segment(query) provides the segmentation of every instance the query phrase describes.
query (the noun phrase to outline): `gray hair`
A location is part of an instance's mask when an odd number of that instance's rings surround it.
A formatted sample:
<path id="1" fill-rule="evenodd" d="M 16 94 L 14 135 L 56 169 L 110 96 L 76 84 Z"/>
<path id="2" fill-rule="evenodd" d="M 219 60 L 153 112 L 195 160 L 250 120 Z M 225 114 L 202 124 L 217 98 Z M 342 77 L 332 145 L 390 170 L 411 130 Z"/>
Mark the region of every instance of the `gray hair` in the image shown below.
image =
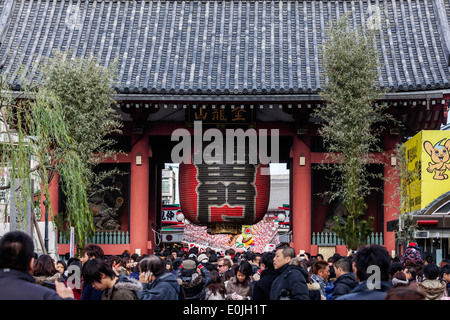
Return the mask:
<path id="1" fill-rule="evenodd" d="M 347 273 L 351 271 L 352 269 L 352 265 L 350 260 L 351 259 L 343 257 L 345 258 L 341 258 L 334 262 L 334 266 L 337 268 L 341 268 L 343 272 Z"/>

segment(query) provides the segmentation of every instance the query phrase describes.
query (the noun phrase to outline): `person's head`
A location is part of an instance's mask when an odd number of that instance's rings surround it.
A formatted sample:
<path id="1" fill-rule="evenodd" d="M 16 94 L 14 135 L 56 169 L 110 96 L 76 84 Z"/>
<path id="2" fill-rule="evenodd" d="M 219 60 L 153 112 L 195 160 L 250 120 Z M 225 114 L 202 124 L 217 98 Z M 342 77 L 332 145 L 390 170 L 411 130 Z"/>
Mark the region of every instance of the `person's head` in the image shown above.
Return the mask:
<path id="1" fill-rule="evenodd" d="M 312 268 L 313 275 L 314 274 L 315 274 L 321 277 L 326 281 L 328 280 L 329 275 L 330 275 L 328 262 L 324 260 L 319 260 L 315 262 Z"/>
<path id="2" fill-rule="evenodd" d="M 222 274 L 221 273 L 222 280 L 224 283 L 229 280 L 234 276 L 234 272 L 232 268 L 231 268 L 228 270 Z"/>
<path id="3" fill-rule="evenodd" d="M 344 257 L 339 254 L 340 253 L 336 253 L 328 259 L 329 265 L 331 261 L 331 264 L 334 264 L 334 262 L 339 260 L 340 259 Z"/>
<path id="4" fill-rule="evenodd" d="M 119 257 L 116 255 L 113 255 L 109 256 L 106 260 L 106 262 L 113 268 L 115 268 L 120 262 L 120 257 Z"/>
<path id="5" fill-rule="evenodd" d="M 67 262 L 67 266 L 69 266 L 73 263 L 75 262 L 79 262 L 82 263 L 79 261 L 81 260 L 75 257 L 72 257 L 68 259 Z"/>
<path id="6" fill-rule="evenodd" d="M 139 264 L 140 272 L 143 273 L 149 272 L 152 276 L 151 279 L 153 282 L 153 279 L 163 274 L 166 270 L 165 261 L 157 256 L 155 255 L 149 255 L 149 256 L 140 261 Z"/>
<path id="7" fill-rule="evenodd" d="M 235 272 L 236 277 L 239 283 L 242 283 L 248 279 L 249 279 L 252 274 L 252 266 L 248 262 L 244 260 L 240 264 L 236 269 Z"/>
<path id="8" fill-rule="evenodd" d="M 135 262 L 136 262 L 139 257 L 140 256 L 136 253 L 135 253 L 131 255 L 130 258 L 131 259 Z"/>
<path id="9" fill-rule="evenodd" d="M 103 249 L 99 246 L 98 245 L 90 244 L 85 247 L 82 253 L 80 260 L 84 266 L 84 263 L 90 259 L 96 259 L 96 258 L 100 259 L 104 259 L 104 253 Z"/>
<path id="10" fill-rule="evenodd" d="M 198 253 L 197 260 L 198 262 L 203 263 L 209 262 L 209 260 L 208 256 L 204 253 L 200 253 L 199 255 Z"/>
<path id="11" fill-rule="evenodd" d="M 212 270 L 211 272 L 210 270 L 211 284 L 214 284 L 223 283 L 218 272 L 214 270 Z"/>
<path id="12" fill-rule="evenodd" d="M 218 272 L 216 271 L 211 271 L 210 273 L 211 281 L 209 285 L 208 284 L 208 288 L 213 294 L 217 294 L 218 293 L 224 296 L 225 296 L 226 292 L 225 286 Z"/>
<path id="13" fill-rule="evenodd" d="M 193 247 L 189 249 L 188 254 L 188 255 L 192 254 L 197 255 L 199 251 L 198 247 Z"/>
<path id="14" fill-rule="evenodd" d="M 390 274 L 392 278 L 396 272 L 401 271 L 405 268 L 404 267 L 402 263 L 398 262 L 395 262 L 391 263 L 390 270 Z"/>
<path id="15" fill-rule="evenodd" d="M 433 263 L 433 257 L 430 255 L 429 255 L 425 257 L 424 261 L 424 265 L 431 264 Z"/>
<path id="16" fill-rule="evenodd" d="M 60 261 L 57 261 L 56 267 L 57 271 L 61 273 L 61 274 L 65 274 L 64 273 L 67 269 L 67 267 L 66 263 L 62 260 L 58 260 Z"/>
<path id="17" fill-rule="evenodd" d="M 439 269 L 436 264 L 430 263 L 426 265 L 425 265 L 423 269 L 423 273 L 427 281 L 428 280 L 434 280 L 438 278 L 439 276 Z"/>
<path id="18" fill-rule="evenodd" d="M 183 259 L 178 257 L 178 258 L 175 259 L 172 263 L 173 270 L 178 270 L 181 265 L 183 261 Z"/>
<path id="19" fill-rule="evenodd" d="M 446 283 L 450 283 L 450 264 L 447 264 L 441 268 L 441 276 L 444 281 L 446 281 Z"/>
<path id="20" fill-rule="evenodd" d="M 305 259 L 299 257 L 299 256 L 295 256 L 297 257 L 292 258 L 290 262 L 288 263 L 291 265 L 295 265 L 300 267 L 308 271 L 308 261 Z"/>
<path id="21" fill-rule="evenodd" d="M 69 273 L 75 266 L 79 268 L 79 270 L 82 270 L 82 265 L 81 261 L 77 258 L 70 258 L 67 262 L 67 269 Z M 71 268 L 69 267 L 74 266 Z"/>
<path id="22" fill-rule="evenodd" d="M 131 270 L 133 263 L 133 261 L 128 257 L 123 257 L 121 261 L 121 266 L 122 266 L 128 270 Z"/>
<path id="23" fill-rule="evenodd" d="M 275 253 L 273 252 L 266 252 L 261 255 L 261 260 L 260 258 L 259 265 L 261 270 L 274 269 L 273 258 L 274 260 Z"/>
<path id="24" fill-rule="evenodd" d="M 228 255 L 232 257 L 236 254 L 236 251 L 234 249 L 230 248 L 225 251 L 225 255 Z"/>
<path id="25" fill-rule="evenodd" d="M 130 258 L 130 260 L 129 258 L 125 266 L 128 270 L 132 270 L 134 267 L 136 261 L 134 259 Z"/>
<path id="26" fill-rule="evenodd" d="M 418 264 L 415 262 L 411 260 L 407 259 L 404 263 L 404 265 L 405 267 L 410 266 L 416 268 L 418 267 Z"/>
<path id="27" fill-rule="evenodd" d="M 417 276 L 416 269 L 416 268 L 412 266 L 406 266 L 403 271 L 405 275 L 407 280 L 409 281 L 414 280 L 416 280 L 416 274 Z"/>
<path id="28" fill-rule="evenodd" d="M 114 271 L 111 267 L 105 260 L 96 258 L 98 259 L 90 259 L 85 262 L 83 266 L 82 273 L 83 278 L 86 283 L 90 283 L 96 289 L 102 291 L 106 290 L 107 288 L 111 288 L 114 283 L 116 279 L 116 275 Z"/>
<path id="29" fill-rule="evenodd" d="M 405 273 L 402 271 L 397 271 L 393 276 L 391 281 L 392 281 L 393 288 L 394 287 L 407 287 L 408 285 L 408 280 L 406 277 Z"/>
<path id="30" fill-rule="evenodd" d="M 231 268 L 232 264 L 231 260 L 225 258 L 222 258 L 218 259 L 218 265 L 217 263 L 218 270 L 220 274 L 224 273 L 226 271 Z"/>
<path id="31" fill-rule="evenodd" d="M 378 273 L 377 280 L 388 282 L 389 280 L 390 272 L 390 260 L 391 258 L 388 252 L 384 247 L 377 245 L 369 245 L 361 248 L 357 251 L 354 257 L 353 266 L 355 273 L 356 278 L 360 281 L 364 281 L 375 273 Z"/>
<path id="32" fill-rule="evenodd" d="M 172 272 L 173 270 L 173 265 L 172 261 L 168 260 L 165 260 L 165 266 L 168 272 Z"/>
<path id="33" fill-rule="evenodd" d="M 273 260 L 274 268 L 278 269 L 289 263 L 291 259 L 295 258 L 295 250 L 291 247 L 285 246 L 287 247 L 282 247 L 276 251 L 276 252 L 275 256 Z"/>
<path id="34" fill-rule="evenodd" d="M 388 291 L 385 297 L 385 300 L 425 300 L 425 295 L 421 291 L 413 289 L 406 287 L 397 287 Z"/>
<path id="35" fill-rule="evenodd" d="M 166 248 L 162 251 L 162 255 L 165 259 L 166 258 L 170 255 L 171 255 L 171 251 L 167 248 Z"/>
<path id="36" fill-rule="evenodd" d="M 334 262 L 334 268 L 336 275 L 336 277 L 338 277 L 344 274 L 348 273 L 352 271 L 351 260 L 345 257 L 342 257 L 340 258 Z"/>
<path id="37" fill-rule="evenodd" d="M 34 246 L 33 241 L 30 236 L 20 231 L 13 231 L 5 234 L 0 240 L 0 269 L 7 268 L 20 271 L 28 272 L 32 273 L 34 266 Z"/>
<path id="38" fill-rule="evenodd" d="M 35 263 L 34 268 L 34 276 L 42 276 L 49 277 L 54 275 L 58 272 L 55 266 L 54 260 L 49 255 L 45 254 L 44 254 L 40 256 L 39 256 Z"/>
<path id="39" fill-rule="evenodd" d="M 330 265 L 330 262 L 327 263 L 329 263 L 328 270 L 329 272 L 328 281 L 332 281 L 336 280 L 337 277 L 336 274 L 333 264 Z"/>
<path id="40" fill-rule="evenodd" d="M 420 267 L 417 271 L 417 278 L 416 278 L 418 282 L 423 282 L 424 273 L 423 272 L 423 266 L 421 269 Z"/>
<path id="41" fill-rule="evenodd" d="M 254 252 L 250 251 L 246 251 L 244 254 L 244 258 L 248 261 L 252 261 L 252 263 L 255 259 L 256 255 Z"/>
<path id="42" fill-rule="evenodd" d="M 217 255 L 212 249 L 208 256 L 209 262 L 212 263 L 216 263 L 218 259 Z"/>
<path id="43" fill-rule="evenodd" d="M 439 267 L 441 268 L 444 267 L 444 266 L 449 264 L 450 262 L 450 260 L 446 259 L 443 259 L 445 260 L 441 260 L 439 263 Z"/>
<path id="44" fill-rule="evenodd" d="M 324 258 L 322 254 L 317 254 L 316 258 L 318 261 L 323 260 L 324 260 Z"/>

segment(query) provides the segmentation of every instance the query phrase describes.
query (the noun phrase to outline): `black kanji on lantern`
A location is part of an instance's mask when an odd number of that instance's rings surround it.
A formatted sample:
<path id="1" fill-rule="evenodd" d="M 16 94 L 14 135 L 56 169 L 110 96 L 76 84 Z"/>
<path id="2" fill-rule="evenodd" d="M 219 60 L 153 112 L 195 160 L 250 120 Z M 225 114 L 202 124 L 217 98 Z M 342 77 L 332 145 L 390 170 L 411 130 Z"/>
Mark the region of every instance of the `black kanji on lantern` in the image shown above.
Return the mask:
<path id="1" fill-rule="evenodd" d="M 257 169 L 258 165 L 242 164 L 213 164 L 211 165 L 205 164 L 196 165 L 197 171 L 197 180 L 200 184 L 197 186 L 198 202 L 198 207 L 197 218 L 200 223 L 210 223 L 212 215 L 212 208 L 220 208 L 226 206 L 230 208 L 241 208 L 243 215 L 230 215 L 222 214 L 221 220 L 243 224 L 249 224 L 253 222 L 255 217 L 255 201 L 257 193 L 255 182 Z"/>

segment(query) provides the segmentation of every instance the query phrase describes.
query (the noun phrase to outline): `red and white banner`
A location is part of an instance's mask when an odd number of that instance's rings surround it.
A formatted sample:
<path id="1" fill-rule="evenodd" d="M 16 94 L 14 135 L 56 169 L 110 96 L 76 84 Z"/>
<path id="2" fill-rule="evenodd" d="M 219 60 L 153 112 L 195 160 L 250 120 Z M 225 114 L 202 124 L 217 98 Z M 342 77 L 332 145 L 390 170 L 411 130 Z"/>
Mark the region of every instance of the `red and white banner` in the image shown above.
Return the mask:
<path id="1" fill-rule="evenodd" d="M 183 237 L 183 242 L 187 243 L 189 248 L 193 247 L 204 248 L 209 247 L 220 252 L 230 248 L 232 248 L 239 252 L 240 251 L 250 250 L 254 252 L 262 253 L 269 248 L 274 248 L 279 242 L 278 233 L 277 235 L 278 224 L 272 219 L 258 221 L 258 223 L 250 226 L 247 225 L 242 227 L 242 233 L 238 235 L 222 234 L 212 235 L 207 233 L 207 226 L 200 226 L 189 223 L 185 225 Z"/>

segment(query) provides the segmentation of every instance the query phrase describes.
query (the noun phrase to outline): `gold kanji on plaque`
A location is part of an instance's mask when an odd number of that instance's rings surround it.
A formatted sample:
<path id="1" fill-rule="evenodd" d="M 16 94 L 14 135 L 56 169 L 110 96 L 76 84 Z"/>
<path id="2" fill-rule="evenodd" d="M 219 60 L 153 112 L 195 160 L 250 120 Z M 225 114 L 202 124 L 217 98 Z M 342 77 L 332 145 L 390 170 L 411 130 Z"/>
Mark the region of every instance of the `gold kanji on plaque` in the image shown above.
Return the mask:
<path id="1" fill-rule="evenodd" d="M 221 108 L 217 109 L 214 109 L 212 112 L 212 118 L 213 122 L 214 120 L 223 121 L 227 121 L 227 119 L 225 114 L 225 110 Z"/>
<path id="2" fill-rule="evenodd" d="M 206 120 L 208 113 L 206 112 L 204 112 L 203 108 L 201 108 L 197 111 L 196 111 L 194 115 L 195 115 L 195 120 Z"/>
<path id="3" fill-rule="evenodd" d="M 239 106 L 236 106 L 232 111 L 234 118 L 233 117 L 232 121 L 243 121 L 247 120 L 243 117 L 242 113 L 246 113 L 247 111 L 243 109 Z"/>

